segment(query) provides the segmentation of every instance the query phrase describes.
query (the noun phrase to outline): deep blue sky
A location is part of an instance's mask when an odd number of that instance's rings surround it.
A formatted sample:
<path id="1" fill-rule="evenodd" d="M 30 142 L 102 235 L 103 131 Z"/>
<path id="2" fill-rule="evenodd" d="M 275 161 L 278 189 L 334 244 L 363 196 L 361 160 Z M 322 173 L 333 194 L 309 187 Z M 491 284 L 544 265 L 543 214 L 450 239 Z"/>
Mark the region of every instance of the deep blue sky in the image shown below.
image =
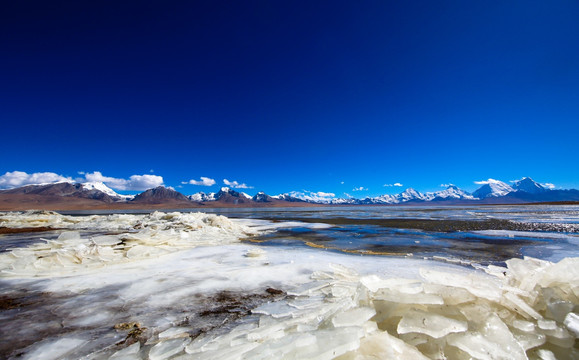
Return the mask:
<path id="1" fill-rule="evenodd" d="M 0 142 L 0 171 L 50 172 L 73 177 L 80 171 L 99 171 L 106 176 L 126 179 L 135 174 L 160 174 L 166 185 L 177 187 L 181 182 L 206 176 L 218 181 L 214 187 L 186 185 L 178 189 L 186 194 L 217 189 L 224 178 L 253 186 L 249 193 L 262 190 L 272 194 L 296 190 L 322 191 L 359 196 L 399 192 L 400 188 L 382 186 L 398 182 L 422 191 L 437 190 L 440 184 L 452 182 L 470 191 L 477 187 L 472 181 L 493 178 L 506 181 L 528 176 L 566 188 L 579 186 L 579 1 L 329 1 L 323 2 L 225 1 L 13 1 L 0 4 L 0 115 L 3 136 Z M 355 187 L 365 187 L 367 191 L 352 192 Z"/>

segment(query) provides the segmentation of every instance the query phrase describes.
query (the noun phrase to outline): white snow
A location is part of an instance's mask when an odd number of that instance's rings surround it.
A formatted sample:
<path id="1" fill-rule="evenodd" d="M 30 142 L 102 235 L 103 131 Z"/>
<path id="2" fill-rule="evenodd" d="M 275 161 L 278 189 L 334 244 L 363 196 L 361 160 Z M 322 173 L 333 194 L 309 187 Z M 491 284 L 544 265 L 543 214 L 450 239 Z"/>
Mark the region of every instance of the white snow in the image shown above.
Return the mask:
<path id="1" fill-rule="evenodd" d="M 86 183 L 82 183 L 82 187 L 87 190 L 97 190 L 102 192 L 114 198 L 124 200 L 130 200 L 134 198 L 134 195 L 122 195 L 115 192 L 114 190 L 107 186 L 102 182 L 84 182 Z"/>
<path id="2" fill-rule="evenodd" d="M 188 198 L 193 201 L 201 202 L 208 201 L 215 201 L 216 199 L 215 195 L 217 194 L 213 192 L 207 194 L 203 192 L 200 192 L 190 195 Z"/>
<path id="3" fill-rule="evenodd" d="M 475 198 L 483 199 L 489 197 L 501 197 L 506 195 L 509 193 L 515 191 L 512 187 L 505 183 L 501 181 L 489 178 L 487 181 L 476 182 L 483 185 L 472 194 Z"/>

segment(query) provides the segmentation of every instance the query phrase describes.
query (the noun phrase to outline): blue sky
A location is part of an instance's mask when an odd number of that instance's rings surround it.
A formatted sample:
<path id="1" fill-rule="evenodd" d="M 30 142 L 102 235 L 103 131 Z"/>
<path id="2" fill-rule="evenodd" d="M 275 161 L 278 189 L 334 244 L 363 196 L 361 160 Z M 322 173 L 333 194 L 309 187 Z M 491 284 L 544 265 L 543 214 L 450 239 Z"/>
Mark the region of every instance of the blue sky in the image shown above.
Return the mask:
<path id="1" fill-rule="evenodd" d="M 458 1 L 270 2 L 176 1 L 168 3 L 141 1 L 112 2 L 42 1 L 1 4 L 0 109 L 3 136 L 0 145 L 0 173 L 20 171 L 30 174 L 48 172 L 74 178 L 98 172 L 120 188 L 130 189 L 131 176 L 162 176 L 162 182 L 187 194 L 217 190 L 226 180 L 253 187 L 246 192 L 264 191 L 271 194 L 304 190 L 363 196 L 399 192 L 408 186 L 423 191 L 439 190 L 442 183 L 453 183 L 470 191 L 478 187 L 474 181 L 492 178 L 508 181 L 526 176 L 564 188 L 579 188 L 579 1 Z M 182 184 L 203 177 L 216 180 L 213 186 Z M 400 182 L 404 187 L 383 186 Z"/>

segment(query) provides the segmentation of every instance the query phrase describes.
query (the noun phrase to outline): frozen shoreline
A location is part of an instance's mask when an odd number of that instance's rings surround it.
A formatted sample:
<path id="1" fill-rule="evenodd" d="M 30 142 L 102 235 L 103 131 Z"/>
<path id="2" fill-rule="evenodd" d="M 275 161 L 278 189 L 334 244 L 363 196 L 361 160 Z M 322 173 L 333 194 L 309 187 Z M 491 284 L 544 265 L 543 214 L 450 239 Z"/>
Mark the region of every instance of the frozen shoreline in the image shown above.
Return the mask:
<path id="1" fill-rule="evenodd" d="M 149 218 L 121 217 L 115 228 L 122 229 L 141 224 L 141 228 L 118 249 L 123 234 L 91 239 L 98 251 L 78 253 L 78 245 L 89 240 L 74 231 L 62 233 L 60 241 L 17 250 L 35 260 L 2 275 L 3 299 L 13 301 L 11 308 L 3 309 L 0 318 L 2 328 L 14 329 L 3 339 L 2 356 L 42 357 L 46 359 L 87 357 L 91 359 L 120 358 L 131 359 L 202 358 L 273 358 L 362 359 L 374 356 L 398 359 L 438 358 L 443 354 L 449 358 L 543 358 L 574 359 L 578 354 L 574 347 L 578 334 L 579 258 L 565 259 L 557 264 L 535 259 L 515 259 L 507 262 L 509 268 L 493 266 L 473 270 L 455 265 L 421 259 L 354 255 L 308 248 L 264 247 L 238 242 L 239 238 L 253 231 L 274 231 L 280 224 L 257 221 L 230 221 L 226 218 L 199 214 L 187 217 L 159 213 Z M 128 251 L 145 245 L 151 250 L 130 258 Z M 110 219 L 91 218 L 95 224 L 110 224 Z M 63 260 L 84 254 L 79 262 Z"/>

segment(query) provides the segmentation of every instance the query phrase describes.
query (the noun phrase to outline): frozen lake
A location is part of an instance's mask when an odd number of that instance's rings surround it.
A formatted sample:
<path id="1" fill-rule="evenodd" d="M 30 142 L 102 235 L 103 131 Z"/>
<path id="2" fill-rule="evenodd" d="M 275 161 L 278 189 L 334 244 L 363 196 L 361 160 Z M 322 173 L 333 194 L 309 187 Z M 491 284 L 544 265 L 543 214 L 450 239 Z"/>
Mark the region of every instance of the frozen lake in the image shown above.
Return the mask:
<path id="1" fill-rule="evenodd" d="M 542 358 L 577 359 L 579 275 L 579 206 L 397 207 L 356 207 L 285 209 L 204 209 L 206 214 L 181 212 L 116 214 L 110 212 L 57 214 L 49 212 L 1 213 L 0 228 L 8 229 L 0 237 L 0 329 L 0 358 L 170 359 L 313 358 L 317 359 L 392 358 L 408 359 L 431 358 Z"/>

